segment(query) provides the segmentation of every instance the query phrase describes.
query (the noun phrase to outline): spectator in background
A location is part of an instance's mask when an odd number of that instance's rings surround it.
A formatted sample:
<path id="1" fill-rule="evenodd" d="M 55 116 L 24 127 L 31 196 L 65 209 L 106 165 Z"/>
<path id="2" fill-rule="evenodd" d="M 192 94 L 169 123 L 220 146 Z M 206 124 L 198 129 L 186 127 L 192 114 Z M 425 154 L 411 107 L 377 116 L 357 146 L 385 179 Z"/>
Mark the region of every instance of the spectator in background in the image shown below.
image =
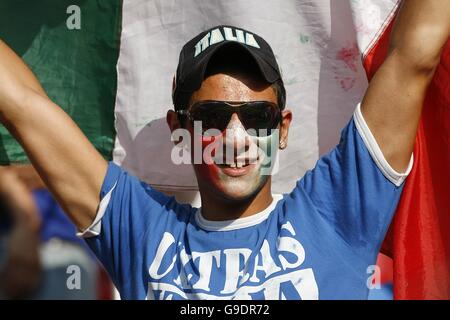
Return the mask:
<path id="1" fill-rule="evenodd" d="M 31 194 L 17 176 L 4 168 L 0 168 L 0 299 L 9 298 L 14 299 L 27 297 L 37 290 L 41 279 L 41 266 L 39 254 L 39 230 L 41 221 L 38 216 L 36 207 Z"/>
<path id="2" fill-rule="evenodd" d="M 32 166 L 12 166 L 0 168 L 0 299 L 15 299 L 19 298 L 36 299 L 95 299 L 97 295 L 97 279 L 98 265 L 89 252 L 84 242 L 77 237 L 75 228 L 47 190 Z"/>

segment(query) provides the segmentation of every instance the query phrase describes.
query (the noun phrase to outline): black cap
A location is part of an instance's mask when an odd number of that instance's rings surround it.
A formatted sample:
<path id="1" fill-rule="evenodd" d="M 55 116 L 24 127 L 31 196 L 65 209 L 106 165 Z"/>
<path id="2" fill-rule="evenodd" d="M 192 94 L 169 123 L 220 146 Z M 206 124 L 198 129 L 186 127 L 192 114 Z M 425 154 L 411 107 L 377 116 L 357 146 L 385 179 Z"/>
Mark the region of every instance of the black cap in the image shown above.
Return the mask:
<path id="1" fill-rule="evenodd" d="M 208 63 L 215 53 L 221 48 L 231 45 L 239 46 L 243 48 L 253 57 L 266 81 L 272 84 L 281 79 L 281 73 L 272 49 L 266 41 L 256 34 L 243 29 L 231 26 L 224 26 L 220 25 L 207 30 L 201 33 L 184 45 L 180 53 L 179 62 L 175 79 L 172 97 L 176 110 L 187 108 L 190 97 L 194 91 L 199 89 L 203 80 Z"/>

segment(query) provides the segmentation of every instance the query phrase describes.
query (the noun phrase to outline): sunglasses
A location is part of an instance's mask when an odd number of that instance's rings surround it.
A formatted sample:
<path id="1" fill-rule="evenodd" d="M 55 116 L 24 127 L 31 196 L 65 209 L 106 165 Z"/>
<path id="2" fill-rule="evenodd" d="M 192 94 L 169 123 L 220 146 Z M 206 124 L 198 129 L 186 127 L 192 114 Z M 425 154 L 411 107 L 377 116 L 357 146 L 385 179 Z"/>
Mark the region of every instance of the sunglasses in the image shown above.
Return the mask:
<path id="1" fill-rule="evenodd" d="M 273 129 L 276 129 L 281 119 L 281 109 L 277 104 L 267 101 L 233 102 L 208 100 L 195 103 L 189 110 L 177 110 L 178 115 L 187 117 L 193 127 L 195 121 L 200 121 L 202 125 L 203 136 L 208 129 L 216 129 L 222 132 L 226 129 L 231 119 L 232 115 L 236 113 L 244 127 L 250 135 L 265 136 L 271 135 Z"/>

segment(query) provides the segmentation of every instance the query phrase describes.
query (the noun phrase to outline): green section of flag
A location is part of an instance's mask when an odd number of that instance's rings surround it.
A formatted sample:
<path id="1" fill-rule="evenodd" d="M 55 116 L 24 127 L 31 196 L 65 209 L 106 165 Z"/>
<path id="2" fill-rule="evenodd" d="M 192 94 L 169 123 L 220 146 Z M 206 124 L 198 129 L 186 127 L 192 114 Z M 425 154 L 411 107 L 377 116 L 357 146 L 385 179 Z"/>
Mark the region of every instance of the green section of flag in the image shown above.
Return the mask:
<path id="1" fill-rule="evenodd" d="M 107 159 L 111 159 L 115 136 L 114 121 L 114 111 L 117 83 L 116 67 L 119 54 L 122 4 L 122 0 L 0 0 L 0 38 L 13 48 L 26 62 L 37 76 L 50 98 L 64 109 L 76 122 L 101 154 Z M 0 125 L 0 164 L 8 164 L 12 162 L 27 162 L 28 160 L 22 148 L 8 133 L 4 127 Z M 79 20 L 81 29 L 70 30 L 68 26 L 76 28 Z M 80 13 L 78 21 L 78 7 Z"/>

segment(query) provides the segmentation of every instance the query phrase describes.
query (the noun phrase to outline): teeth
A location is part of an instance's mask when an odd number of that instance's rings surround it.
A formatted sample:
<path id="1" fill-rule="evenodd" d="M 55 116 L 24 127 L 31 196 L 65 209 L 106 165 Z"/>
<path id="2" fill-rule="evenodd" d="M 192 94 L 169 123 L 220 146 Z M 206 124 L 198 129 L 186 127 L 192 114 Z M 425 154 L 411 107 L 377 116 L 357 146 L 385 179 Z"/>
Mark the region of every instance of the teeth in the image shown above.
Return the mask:
<path id="1" fill-rule="evenodd" d="M 243 158 L 241 159 L 240 158 L 236 159 L 237 162 L 248 163 L 254 163 L 258 161 L 258 158 Z"/>
<path id="2" fill-rule="evenodd" d="M 231 168 L 241 168 L 252 163 L 250 160 L 250 162 L 246 161 L 240 161 L 238 162 L 226 163 L 227 166 Z"/>

